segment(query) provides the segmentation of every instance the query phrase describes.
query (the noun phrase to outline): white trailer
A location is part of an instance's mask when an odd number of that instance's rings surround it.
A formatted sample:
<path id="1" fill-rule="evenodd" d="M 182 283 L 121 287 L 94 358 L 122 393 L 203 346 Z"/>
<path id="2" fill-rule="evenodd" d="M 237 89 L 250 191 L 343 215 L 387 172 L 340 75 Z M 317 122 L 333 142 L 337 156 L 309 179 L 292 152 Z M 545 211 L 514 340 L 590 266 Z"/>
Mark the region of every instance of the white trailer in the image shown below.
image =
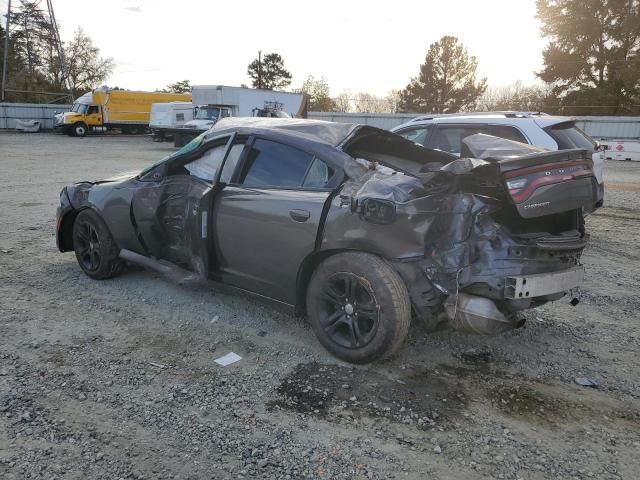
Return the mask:
<path id="1" fill-rule="evenodd" d="M 150 116 L 150 121 L 149 126 L 153 134 L 153 138 L 160 141 L 173 137 L 168 131 L 171 129 L 184 127 L 185 124 L 193 119 L 194 113 L 194 105 L 190 102 L 168 102 L 166 103 L 156 103 L 152 104 Z"/>
<path id="2" fill-rule="evenodd" d="M 599 141 L 600 144 L 605 146 L 604 156 L 606 160 L 640 161 L 640 140 L 633 140 L 627 139 L 621 140 L 604 139 Z"/>

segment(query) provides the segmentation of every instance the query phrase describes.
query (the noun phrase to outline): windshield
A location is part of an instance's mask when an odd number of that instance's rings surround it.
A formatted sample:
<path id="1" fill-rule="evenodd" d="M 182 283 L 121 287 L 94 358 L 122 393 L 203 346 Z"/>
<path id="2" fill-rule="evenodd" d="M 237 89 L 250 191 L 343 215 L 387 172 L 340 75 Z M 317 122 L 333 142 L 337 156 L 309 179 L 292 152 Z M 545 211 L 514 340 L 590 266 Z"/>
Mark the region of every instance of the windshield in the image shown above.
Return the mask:
<path id="1" fill-rule="evenodd" d="M 71 109 L 72 113 L 73 112 L 84 114 L 86 113 L 88 109 L 88 105 L 87 104 L 79 103 L 74 103 Z"/>
<path id="2" fill-rule="evenodd" d="M 199 120 L 217 120 L 220 115 L 220 108 L 198 108 L 197 113 L 195 118 Z"/>

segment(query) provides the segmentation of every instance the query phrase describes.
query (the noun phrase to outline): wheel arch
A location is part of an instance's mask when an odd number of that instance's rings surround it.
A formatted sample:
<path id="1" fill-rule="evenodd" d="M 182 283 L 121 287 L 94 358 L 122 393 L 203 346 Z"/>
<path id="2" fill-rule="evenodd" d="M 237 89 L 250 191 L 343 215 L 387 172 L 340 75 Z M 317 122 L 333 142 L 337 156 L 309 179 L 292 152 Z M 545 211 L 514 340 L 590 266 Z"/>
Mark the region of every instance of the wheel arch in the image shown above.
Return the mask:
<path id="1" fill-rule="evenodd" d="M 64 214 L 59 221 L 60 222 L 57 231 L 57 241 L 58 247 L 61 252 L 74 251 L 73 232 L 73 226 L 78 215 L 84 210 L 91 209 L 102 218 L 98 210 L 88 205 L 76 209 L 72 209 Z"/>

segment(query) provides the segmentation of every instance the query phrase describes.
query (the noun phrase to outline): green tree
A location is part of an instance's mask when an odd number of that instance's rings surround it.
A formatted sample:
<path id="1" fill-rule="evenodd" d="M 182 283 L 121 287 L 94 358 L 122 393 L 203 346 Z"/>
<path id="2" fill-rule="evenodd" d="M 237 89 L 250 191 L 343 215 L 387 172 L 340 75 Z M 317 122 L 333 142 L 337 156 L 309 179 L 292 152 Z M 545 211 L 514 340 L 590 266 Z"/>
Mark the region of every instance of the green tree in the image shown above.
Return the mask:
<path id="1" fill-rule="evenodd" d="M 486 78 L 476 81 L 477 59 L 469 55 L 465 47 L 454 36 L 443 36 L 440 40 L 430 45 L 425 59 L 425 63 L 420 66 L 420 71 L 417 77 L 413 78 L 400 95 L 399 109 L 404 111 L 425 113 L 429 112 L 440 113 L 454 113 L 464 109 L 473 108 L 477 100 L 486 88 Z"/>
<path id="2" fill-rule="evenodd" d="M 307 94 L 309 101 L 309 111 L 326 112 L 335 111 L 336 105 L 334 101 L 330 96 L 330 90 L 327 80 L 323 77 L 316 79 L 313 75 L 309 75 L 300 88 L 295 90 L 298 92 Z"/>
<path id="3" fill-rule="evenodd" d="M 276 53 L 264 54 L 264 57 L 256 59 L 248 65 L 247 74 L 252 80 L 252 84 L 254 88 L 259 88 L 272 90 L 285 88 L 291 84 L 292 77 L 289 71 L 284 68 L 284 61 L 280 55 Z"/>
<path id="4" fill-rule="evenodd" d="M 186 93 L 190 93 L 192 87 L 189 80 L 185 80 L 177 81 L 168 85 L 161 91 L 168 93 L 176 93 L 181 94 Z"/>
<path id="5" fill-rule="evenodd" d="M 536 74 L 542 79 L 552 85 L 554 94 L 560 98 L 564 113 L 591 114 L 611 114 L 634 113 L 633 104 L 639 101 L 640 93 L 640 0 L 536 0 L 537 16 L 542 24 L 542 33 L 551 41 L 543 52 L 544 68 Z"/>

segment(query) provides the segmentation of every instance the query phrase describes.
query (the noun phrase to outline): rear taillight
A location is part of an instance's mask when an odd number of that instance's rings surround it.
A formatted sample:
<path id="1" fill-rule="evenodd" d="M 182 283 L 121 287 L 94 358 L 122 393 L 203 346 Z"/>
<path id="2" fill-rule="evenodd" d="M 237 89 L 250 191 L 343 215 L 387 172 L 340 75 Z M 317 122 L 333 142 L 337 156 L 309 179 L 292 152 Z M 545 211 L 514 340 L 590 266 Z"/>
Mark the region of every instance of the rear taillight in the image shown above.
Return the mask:
<path id="1" fill-rule="evenodd" d="M 510 195 L 515 203 L 521 203 L 528 199 L 535 190 L 543 186 L 569 181 L 574 179 L 593 175 L 592 166 L 592 162 L 588 160 L 580 160 L 532 167 L 505 173 L 504 179 Z"/>

